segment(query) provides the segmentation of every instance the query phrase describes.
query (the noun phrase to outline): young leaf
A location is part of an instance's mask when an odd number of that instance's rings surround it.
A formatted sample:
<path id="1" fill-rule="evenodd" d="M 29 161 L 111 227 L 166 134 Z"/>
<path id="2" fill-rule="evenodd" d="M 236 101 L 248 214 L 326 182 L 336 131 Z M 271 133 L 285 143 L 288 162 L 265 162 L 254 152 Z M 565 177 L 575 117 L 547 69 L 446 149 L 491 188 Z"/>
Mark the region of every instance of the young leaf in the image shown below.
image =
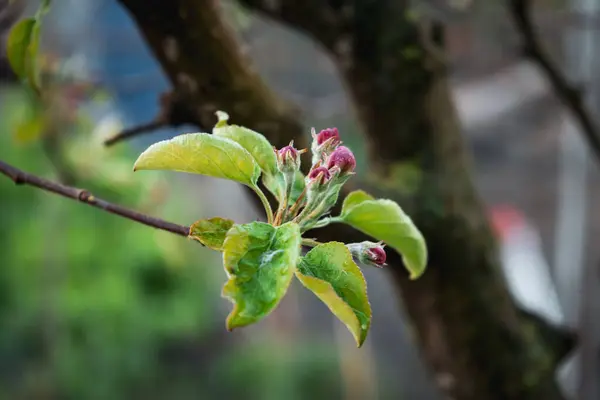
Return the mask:
<path id="1" fill-rule="evenodd" d="M 22 20 L 13 27 L 9 35 L 7 43 L 7 55 L 11 66 L 16 75 L 22 80 L 28 79 L 30 87 L 39 92 L 38 74 L 39 75 L 37 60 L 39 46 L 42 17 L 48 12 L 50 5 L 50 0 L 42 0 L 41 4 L 34 18 L 27 18 Z"/>
<path id="2" fill-rule="evenodd" d="M 329 242 L 315 247 L 303 257 L 295 274 L 304 286 L 315 293 L 328 307 L 348 328 L 353 335 L 359 347 L 362 345 L 367 335 L 371 319 L 371 312 L 366 289 L 366 282 L 359 267 L 355 264 L 349 251 L 343 243 L 335 242 Z"/>
<path id="3" fill-rule="evenodd" d="M 201 174 L 218 178 L 230 179 L 247 185 L 251 187 L 256 187 L 256 183 L 260 174 L 260 169 L 250 154 L 237 143 L 229 139 L 215 136 L 205 133 L 191 133 L 177 136 L 170 140 L 161 141 L 152 145 L 140 155 L 134 165 L 134 170 L 169 170 Z"/>
<path id="4" fill-rule="evenodd" d="M 299 197 L 301 195 L 305 188 L 306 183 L 305 182 L 305 178 L 303 173 L 299 171 L 297 171 L 295 175 L 295 179 L 292 188 L 292 190 L 288 204 L 290 205 L 294 204 Z"/>
<path id="5" fill-rule="evenodd" d="M 278 201 L 282 201 L 283 197 L 285 194 L 285 179 L 283 173 L 279 172 L 273 175 L 263 174 L 262 178 L 262 182 L 268 190 Z"/>
<path id="6" fill-rule="evenodd" d="M 273 176 L 267 175 L 263 175 L 263 183 L 268 190 L 273 194 L 278 201 L 283 201 L 283 199 L 285 188 L 285 179 L 282 173 Z M 305 188 L 305 178 L 303 173 L 296 170 L 294 182 L 292 186 L 292 191 L 288 200 L 288 205 L 294 204 Z"/>
<path id="7" fill-rule="evenodd" d="M 276 157 L 273 146 L 269 142 L 263 135 L 250 129 L 235 125 L 221 125 L 217 124 L 213 129 L 213 135 L 230 139 L 237 143 L 249 152 L 253 157 L 264 173 L 270 175 L 275 175 L 279 172 L 277 168 Z"/>
<path id="8" fill-rule="evenodd" d="M 29 83 L 34 90 L 39 91 L 39 69 L 37 61 L 41 34 L 42 18 L 49 10 L 51 1 L 49 0 L 43 0 L 35 15 L 36 22 L 32 29 L 29 45 L 27 49 L 26 61 L 27 65 L 26 72 Z"/>
<path id="9" fill-rule="evenodd" d="M 277 305 L 286 292 L 294 273 L 300 254 L 301 237 L 298 225 L 294 223 L 287 223 L 278 227 L 260 222 L 254 222 L 244 225 L 234 225 L 227 234 L 223 247 L 224 266 L 229 278 L 228 282 L 223 286 L 223 296 L 230 299 L 234 304 L 234 308 L 227 318 L 226 325 L 228 330 L 248 325 L 256 322 L 270 313 Z"/>
<path id="10" fill-rule="evenodd" d="M 39 48 L 41 28 L 41 24 L 39 19 L 34 25 L 31 32 L 30 41 L 26 54 L 26 73 L 29 83 L 36 91 L 39 90 L 39 70 L 37 60 Z"/>
<path id="11" fill-rule="evenodd" d="M 409 216 L 405 214 L 398 204 L 390 200 L 382 199 L 375 200 L 364 192 L 352 192 L 344 201 L 341 215 L 336 220 L 346 223 L 378 240 L 382 240 L 401 254 L 405 265 L 409 272 L 411 279 L 416 279 L 425 271 L 427 260 L 427 249 L 423 236 L 414 224 Z"/>
<path id="12" fill-rule="evenodd" d="M 7 42 L 7 55 L 10 65 L 17 76 L 21 79 L 26 79 L 28 75 L 28 49 L 32 39 L 33 30 L 36 24 L 36 19 L 32 18 L 27 18 L 20 21 L 11 29 Z"/>
<path id="13" fill-rule="evenodd" d="M 346 198 L 344 199 L 342 207 L 342 214 L 345 214 L 349 210 L 355 206 L 365 201 L 372 200 L 376 199 L 364 191 L 360 190 L 356 190 L 348 194 Z"/>
<path id="14" fill-rule="evenodd" d="M 261 134 L 250 129 L 240 126 L 227 124 L 229 117 L 227 113 L 218 110 L 217 115 L 219 120 L 213 129 L 213 135 L 230 139 L 236 142 L 250 153 L 263 172 L 262 182 L 266 187 L 279 201 L 284 194 L 285 186 L 283 175 L 278 169 L 276 155 L 273 147 L 267 139 Z"/>
<path id="15" fill-rule="evenodd" d="M 195 222 L 190 228 L 189 236 L 213 250 L 222 251 L 224 241 L 227 233 L 234 224 L 233 220 L 217 217 L 207 219 L 203 219 Z"/>

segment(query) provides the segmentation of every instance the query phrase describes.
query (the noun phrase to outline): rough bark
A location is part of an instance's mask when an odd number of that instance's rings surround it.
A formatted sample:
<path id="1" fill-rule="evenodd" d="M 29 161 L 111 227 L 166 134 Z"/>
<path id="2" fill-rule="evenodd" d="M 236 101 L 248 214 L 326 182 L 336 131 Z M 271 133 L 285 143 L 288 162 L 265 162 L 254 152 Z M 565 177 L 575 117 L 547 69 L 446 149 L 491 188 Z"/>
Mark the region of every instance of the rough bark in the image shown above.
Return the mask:
<path id="1" fill-rule="evenodd" d="M 215 110 L 227 110 L 234 123 L 251 127 L 269 136 L 276 145 L 286 145 L 292 137 L 302 136 L 303 128 L 297 112 L 291 105 L 277 99 L 250 66 L 250 62 L 242 53 L 233 34 L 220 16 L 218 1 L 208 0 L 193 1 L 189 0 L 119 0 L 136 22 L 147 43 L 171 81 L 179 108 L 176 112 L 174 123 L 192 123 L 204 129 L 213 126 L 216 121 Z"/>
<path id="2" fill-rule="evenodd" d="M 446 78 L 437 58 L 429 51 L 433 42 L 440 39 L 439 30 L 430 38 L 426 37 L 402 1 L 243 0 L 244 4 L 305 32 L 323 44 L 334 57 L 353 99 L 370 144 L 371 168 L 379 177 L 369 183 L 367 189 L 377 196 L 394 198 L 407 208 L 426 237 L 430 254 L 428 270 L 418 281 L 408 281 L 397 256 L 390 269 L 404 305 L 414 325 L 416 338 L 439 387 L 447 396 L 457 399 L 557 399 L 561 396 L 554 382 L 554 369 L 564 350 L 553 347 L 543 338 L 538 324 L 523 316 L 512 303 L 500 271 L 494 243 L 483 208 L 475 192 L 469 174 L 470 168 Z M 131 13 L 176 88 L 189 94 L 194 123 L 210 125 L 215 120 L 208 117 L 217 107 L 233 111 L 235 121 L 263 132 L 280 144 L 302 134 L 301 124 L 296 115 L 273 95 L 251 70 L 219 16 L 213 0 L 119 0 Z M 421 178 L 417 186 L 408 192 L 395 177 L 402 163 L 411 163 L 421 170 Z M 353 242 L 361 237 L 352 230 L 335 226 L 322 232 L 322 237 Z"/>

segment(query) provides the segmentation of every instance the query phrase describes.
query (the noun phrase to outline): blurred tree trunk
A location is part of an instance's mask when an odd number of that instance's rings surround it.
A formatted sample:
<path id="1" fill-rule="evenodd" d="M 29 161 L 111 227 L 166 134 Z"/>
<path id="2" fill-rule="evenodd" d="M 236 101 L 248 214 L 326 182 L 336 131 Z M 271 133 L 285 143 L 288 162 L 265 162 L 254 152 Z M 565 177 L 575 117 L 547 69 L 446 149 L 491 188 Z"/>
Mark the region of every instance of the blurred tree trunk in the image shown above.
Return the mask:
<path id="1" fill-rule="evenodd" d="M 242 0 L 243 4 L 307 33 L 322 44 L 332 55 L 346 83 L 368 137 L 371 175 L 359 184 L 374 195 L 396 199 L 409 212 L 425 235 L 430 253 L 429 269 L 418 281 L 409 281 L 398 257 L 393 258 L 389 268 L 415 329 L 417 341 L 440 390 L 453 399 L 558 399 L 562 397 L 555 384 L 554 371 L 565 350 L 551 343 L 535 323 L 523 316 L 512 303 L 499 267 L 495 246 L 484 210 L 474 190 L 469 173 L 470 168 L 439 50 L 433 50 L 434 44 L 441 47 L 441 29 L 427 32 L 409 11 L 404 0 L 331 0 Z M 234 121 L 263 132 L 278 145 L 306 135 L 297 113 L 276 98 L 252 71 L 220 16 L 216 0 L 119 0 L 129 10 L 177 91 L 184 91 L 190 107 L 190 122 L 209 127 L 215 122 L 213 112 L 217 109 L 227 109 Z M 322 238 L 335 238 L 346 242 L 360 240 L 361 236 L 350 229 L 335 226 L 322 232 Z M 419 168 L 421 178 L 413 188 L 406 188 L 401 178 L 405 165 Z"/>

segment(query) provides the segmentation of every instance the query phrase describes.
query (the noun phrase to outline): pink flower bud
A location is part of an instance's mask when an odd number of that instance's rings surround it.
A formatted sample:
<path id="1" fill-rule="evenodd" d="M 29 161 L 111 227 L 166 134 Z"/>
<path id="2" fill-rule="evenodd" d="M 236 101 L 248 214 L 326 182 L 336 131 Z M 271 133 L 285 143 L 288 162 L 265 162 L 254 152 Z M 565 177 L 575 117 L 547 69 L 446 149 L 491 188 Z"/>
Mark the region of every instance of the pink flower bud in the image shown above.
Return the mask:
<path id="1" fill-rule="evenodd" d="M 310 182 L 315 184 L 322 185 L 328 182 L 331 177 L 331 175 L 328 169 L 324 167 L 319 167 L 315 168 L 309 172 L 308 177 Z"/>
<path id="2" fill-rule="evenodd" d="M 279 169 L 283 172 L 293 172 L 299 170 L 301 161 L 300 160 L 300 155 L 303 151 L 299 151 L 293 147 L 293 141 L 289 145 L 284 147 L 277 151 L 277 161 Z"/>
<path id="3" fill-rule="evenodd" d="M 339 133 L 337 128 L 333 127 L 335 128 L 328 128 L 321 131 L 316 135 L 316 140 L 318 145 L 321 145 L 326 141 L 330 139 L 334 139 L 330 142 L 338 142 L 339 144 L 340 138 Z"/>
<path id="4" fill-rule="evenodd" d="M 298 151 L 291 145 L 289 145 L 284 147 L 278 151 L 279 157 L 283 159 L 290 159 L 294 160 L 296 159 L 298 155 Z"/>
<path id="5" fill-rule="evenodd" d="M 378 246 L 370 248 L 371 249 L 366 250 L 366 254 L 370 261 L 375 264 L 379 266 L 381 266 L 385 265 L 386 257 L 386 253 L 383 247 L 379 245 Z"/>
<path id="6" fill-rule="evenodd" d="M 387 264 L 385 264 L 386 258 L 386 253 L 381 242 L 377 243 L 367 241 L 359 243 L 352 243 L 346 245 L 353 257 L 363 264 L 381 268 Z"/>
<path id="7" fill-rule="evenodd" d="M 344 146 L 340 146 L 330 155 L 327 161 L 327 168 L 330 169 L 337 167 L 343 173 L 348 173 L 353 172 L 356 166 L 356 161 L 354 156 L 351 150 Z"/>

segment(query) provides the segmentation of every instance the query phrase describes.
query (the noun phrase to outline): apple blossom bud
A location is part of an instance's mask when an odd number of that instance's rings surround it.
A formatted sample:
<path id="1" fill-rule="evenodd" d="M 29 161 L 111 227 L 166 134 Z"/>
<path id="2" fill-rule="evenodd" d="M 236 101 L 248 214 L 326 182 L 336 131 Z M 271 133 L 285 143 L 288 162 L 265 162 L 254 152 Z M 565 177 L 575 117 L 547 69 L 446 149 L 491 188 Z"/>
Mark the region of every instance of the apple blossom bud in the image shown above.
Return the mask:
<path id="1" fill-rule="evenodd" d="M 340 142 L 340 138 L 339 133 L 337 128 L 333 127 L 334 128 L 329 128 L 321 130 L 316 136 L 316 141 L 318 145 L 322 145 L 325 142 L 331 139 L 331 143 Z"/>
<path id="2" fill-rule="evenodd" d="M 386 253 L 382 244 L 368 241 L 365 241 L 360 243 L 352 243 L 346 245 L 353 257 L 354 257 L 360 262 L 366 265 L 370 265 L 379 268 L 385 267 Z"/>
<path id="3" fill-rule="evenodd" d="M 356 161 L 354 156 L 351 150 L 344 146 L 341 146 L 336 149 L 333 152 L 329 157 L 327 161 L 327 168 L 331 170 L 331 169 L 336 167 L 340 169 L 341 174 L 345 174 L 353 172 L 356 166 Z"/>
<path id="4" fill-rule="evenodd" d="M 284 147 L 277 151 L 277 163 L 279 170 L 285 173 L 289 173 L 297 171 L 300 169 L 301 160 L 300 159 L 300 155 L 303 151 L 299 151 L 293 147 L 293 141 L 289 145 Z"/>
<path id="5" fill-rule="evenodd" d="M 312 160 L 313 166 L 314 166 L 323 161 L 341 144 L 339 133 L 337 128 L 328 128 L 323 130 L 317 134 L 314 128 L 312 128 L 311 135 L 313 139 L 311 148 L 313 155 Z"/>
<path id="6" fill-rule="evenodd" d="M 366 250 L 366 253 L 370 260 L 370 261 L 379 266 L 381 266 L 385 265 L 386 257 L 386 253 L 383 247 L 381 246 L 376 246 Z"/>
<path id="7" fill-rule="evenodd" d="M 319 185 L 323 185 L 329 181 L 331 177 L 331 175 L 328 169 L 324 167 L 318 167 L 311 170 L 308 175 L 308 182 L 314 184 Z"/>

